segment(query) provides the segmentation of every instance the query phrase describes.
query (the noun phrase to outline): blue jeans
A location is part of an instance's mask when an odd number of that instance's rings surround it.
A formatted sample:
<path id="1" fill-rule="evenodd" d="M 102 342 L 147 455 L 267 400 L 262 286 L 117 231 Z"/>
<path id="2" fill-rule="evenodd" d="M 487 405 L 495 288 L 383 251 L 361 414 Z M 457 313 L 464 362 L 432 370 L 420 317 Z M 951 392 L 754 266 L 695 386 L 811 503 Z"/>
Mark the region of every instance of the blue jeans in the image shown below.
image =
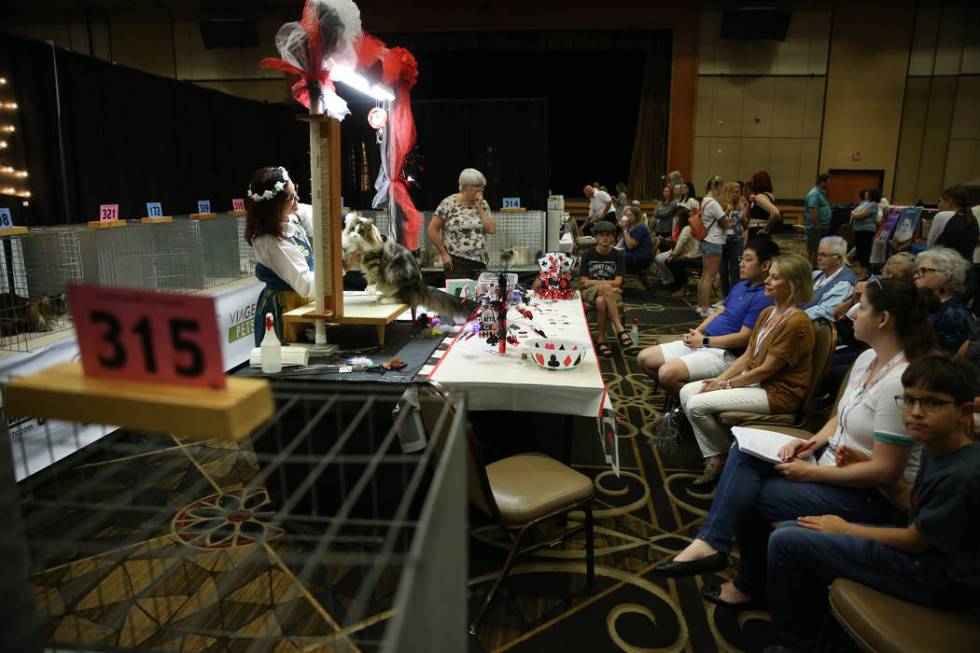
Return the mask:
<path id="1" fill-rule="evenodd" d="M 968 590 L 949 582 L 942 559 L 932 554 L 908 554 L 864 538 L 815 531 L 801 527 L 792 521 L 780 525 L 770 536 L 768 548 L 768 595 L 772 622 L 784 641 L 801 650 L 809 650 L 815 641 L 826 606 L 829 586 L 835 578 L 847 578 L 910 602 L 935 608 L 962 609 L 969 607 Z"/>
<path id="2" fill-rule="evenodd" d="M 853 522 L 880 524 L 904 524 L 906 516 L 874 488 L 854 488 L 821 483 L 790 481 L 775 470 L 773 464 L 742 452 L 735 444 L 730 450 L 717 486 L 712 506 L 698 536 L 718 551 L 729 553 L 733 539 L 737 542 L 740 555 L 740 567 L 734 582 L 739 591 L 758 598 L 766 589 L 766 551 L 772 522 L 794 519 L 800 516 L 834 514 Z"/>
<path id="3" fill-rule="evenodd" d="M 722 261 L 720 269 L 720 275 L 722 294 L 726 298 L 733 285 L 737 284 L 740 278 L 740 262 L 744 247 L 741 238 L 734 238 L 728 237 L 722 251 Z"/>

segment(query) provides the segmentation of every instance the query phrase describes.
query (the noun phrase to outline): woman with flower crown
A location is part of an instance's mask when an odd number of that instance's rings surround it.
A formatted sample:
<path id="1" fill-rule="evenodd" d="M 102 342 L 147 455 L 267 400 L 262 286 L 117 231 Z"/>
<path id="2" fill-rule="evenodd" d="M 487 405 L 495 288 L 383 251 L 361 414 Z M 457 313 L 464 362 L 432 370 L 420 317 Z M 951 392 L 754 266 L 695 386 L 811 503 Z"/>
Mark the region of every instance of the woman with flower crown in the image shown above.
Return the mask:
<path id="1" fill-rule="evenodd" d="M 270 312 L 273 316 L 276 334 L 282 343 L 296 341 L 298 333 L 298 325 L 292 324 L 284 325 L 282 318 L 283 313 L 308 303 L 314 288 L 312 236 L 313 232 L 312 206 L 300 203 L 296 188 L 284 167 L 263 167 L 252 175 L 246 194 L 247 222 L 244 236 L 254 250 L 256 262 L 255 274 L 258 279 L 266 284 L 257 301 L 254 319 L 254 334 L 257 347 L 265 333 L 265 315 Z"/>

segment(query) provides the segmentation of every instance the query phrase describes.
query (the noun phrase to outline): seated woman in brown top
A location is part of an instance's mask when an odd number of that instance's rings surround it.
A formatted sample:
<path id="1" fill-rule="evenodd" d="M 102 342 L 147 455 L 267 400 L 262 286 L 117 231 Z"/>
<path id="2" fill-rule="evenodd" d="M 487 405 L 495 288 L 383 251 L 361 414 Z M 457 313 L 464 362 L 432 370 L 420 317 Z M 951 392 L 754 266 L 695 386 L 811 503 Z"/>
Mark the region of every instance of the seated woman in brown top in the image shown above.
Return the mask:
<path id="1" fill-rule="evenodd" d="M 806 259 L 796 253 L 773 258 L 765 287 L 765 295 L 773 300 L 774 306 L 762 311 L 751 333 L 746 350 L 728 369 L 716 378 L 688 383 L 680 390 L 680 402 L 692 426 L 705 461 L 704 474 L 692 483 L 697 486 L 711 484 L 720 475 L 730 443 L 729 429 L 717 420 L 717 413 L 735 410 L 767 414 L 793 413 L 808 390 L 812 374 L 811 352 L 814 346 L 814 336 L 809 317 L 798 307 L 812 299 L 811 267 Z"/>

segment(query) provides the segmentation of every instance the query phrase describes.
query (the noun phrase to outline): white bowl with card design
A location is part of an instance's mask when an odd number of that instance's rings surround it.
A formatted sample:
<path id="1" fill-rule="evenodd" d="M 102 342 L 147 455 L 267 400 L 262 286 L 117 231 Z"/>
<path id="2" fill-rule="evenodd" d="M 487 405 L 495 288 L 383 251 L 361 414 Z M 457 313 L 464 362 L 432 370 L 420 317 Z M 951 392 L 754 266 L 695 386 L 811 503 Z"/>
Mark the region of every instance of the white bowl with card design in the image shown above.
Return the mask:
<path id="1" fill-rule="evenodd" d="M 584 358 L 586 353 L 592 346 L 588 343 L 570 339 L 548 338 L 537 338 L 528 340 L 524 344 L 535 363 L 541 368 L 553 371 L 570 370 L 579 366 Z"/>

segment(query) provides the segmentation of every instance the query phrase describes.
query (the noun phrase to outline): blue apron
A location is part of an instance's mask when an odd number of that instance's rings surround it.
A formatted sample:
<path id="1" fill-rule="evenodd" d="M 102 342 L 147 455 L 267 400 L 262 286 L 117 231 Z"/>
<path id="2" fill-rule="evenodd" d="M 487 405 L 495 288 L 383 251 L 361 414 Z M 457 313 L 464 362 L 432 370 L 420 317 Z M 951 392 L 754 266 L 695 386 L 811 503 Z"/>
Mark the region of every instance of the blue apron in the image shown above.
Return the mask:
<path id="1" fill-rule="evenodd" d="M 282 314 L 301 304 L 302 300 L 290 285 L 279 277 L 274 271 L 261 263 L 256 263 L 255 274 L 258 280 L 266 283 L 257 300 L 254 321 L 254 335 L 256 347 L 260 345 L 265 333 L 265 317 L 267 313 L 272 313 L 275 332 L 281 343 L 286 344 Z M 304 253 L 309 270 L 313 270 L 313 252 L 311 241 L 298 220 L 291 216 L 290 222 L 293 227 L 291 234 L 283 239 Z"/>

